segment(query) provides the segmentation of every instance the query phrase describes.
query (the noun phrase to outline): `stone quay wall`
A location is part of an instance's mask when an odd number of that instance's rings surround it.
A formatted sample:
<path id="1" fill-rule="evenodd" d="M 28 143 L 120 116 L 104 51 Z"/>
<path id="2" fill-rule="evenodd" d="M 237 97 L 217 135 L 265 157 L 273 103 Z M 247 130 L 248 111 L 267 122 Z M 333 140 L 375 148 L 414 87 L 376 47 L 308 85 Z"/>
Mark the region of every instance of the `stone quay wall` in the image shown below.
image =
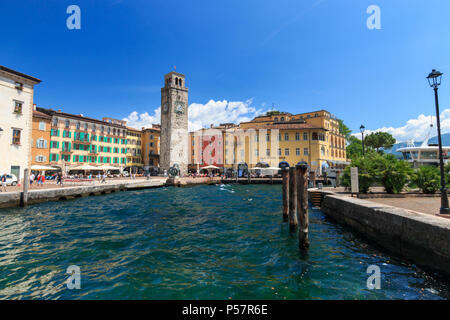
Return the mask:
<path id="1" fill-rule="evenodd" d="M 381 246 L 419 265 L 450 274 L 450 219 L 446 219 L 390 206 L 384 205 L 361 199 L 339 196 L 325 193 L 321 208 L 324 213 L 338 222 L 351 228 Z"/>
<path id="2" fill-rule="evenodd" d="M 144 189 L 164 186 L 166 182 L 165 180 L 152 180 L 148 181 L 142 181 L 130 183 L 99 184 L 97 185 L 88 185 L 69 187 L 38 190 L 30 190 L 28 193 L 28 204 L 32 204 L 49 201 L 53 201 L 68 200 L 88 196 L 92 196 L 130 190 Z M 0 195 L 0 208 L 15 207 L 21 206 L 22 192 L 2 192 Z"/>

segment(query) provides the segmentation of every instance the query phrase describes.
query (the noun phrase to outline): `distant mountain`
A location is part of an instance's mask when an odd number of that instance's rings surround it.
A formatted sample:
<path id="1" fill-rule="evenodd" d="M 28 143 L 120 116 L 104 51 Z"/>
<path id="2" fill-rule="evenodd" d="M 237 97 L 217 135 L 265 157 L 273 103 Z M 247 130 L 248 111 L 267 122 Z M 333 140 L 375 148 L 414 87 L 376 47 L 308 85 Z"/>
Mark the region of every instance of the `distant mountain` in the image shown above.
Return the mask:
<path id="1" fill-rule="evenodd" d="M 402 158 L 402 154 L 401 153 L 396 151 L 398 149 L 403 147 L 407 147 L 407 142 L 402 142 L 394 144 L 392 148 L 384 150 L 385 153 L 392 154 L 396 156 L 398 158 Z M 450 146 L 450 133 L 448 133 L 442 135 L 442 142 L 443 146 Z M 428 144 L 438 144 L 438 139 L 436 135 L 435 137 L 433 137 L 428 140 Z M 420 146 L 421 145 L 423 141 L 419 141 L 421 142 L 414 142 L 415 147 L 416 146 Z"/>

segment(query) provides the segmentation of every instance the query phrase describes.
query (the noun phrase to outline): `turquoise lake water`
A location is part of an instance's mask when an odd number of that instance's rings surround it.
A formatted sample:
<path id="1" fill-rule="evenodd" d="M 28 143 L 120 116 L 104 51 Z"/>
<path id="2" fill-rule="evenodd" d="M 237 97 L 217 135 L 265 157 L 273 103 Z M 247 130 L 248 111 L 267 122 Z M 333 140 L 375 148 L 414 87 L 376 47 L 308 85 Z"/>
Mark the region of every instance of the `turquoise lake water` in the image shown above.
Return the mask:
<path id="1" fill-rule="evenodd" d="M 281 219 L 281 185 L 220 185 L 186 188 L 164 188 L 120 193 L 61 202 L 46 203 L 27 207 L 0 210 L 0 299 L 449 299 L 450 285 L 442 275 L 426 273 L 415 266 L 385 252 L 327 218 L 318 210 L 310 210 L 310 236 L 311 246 L 307 254 L 300 253 L 297 246 L 297 237 Z M 381 290 L 368 290 L 366 283 L 369 276 L 366 272 L 368 265 L 378 265 L 381 270 Z M 68 290 L 65 281 L 69 277 L 66 270 L 69 265 L 78 265 L 81 271 L 81 289 Z"/>

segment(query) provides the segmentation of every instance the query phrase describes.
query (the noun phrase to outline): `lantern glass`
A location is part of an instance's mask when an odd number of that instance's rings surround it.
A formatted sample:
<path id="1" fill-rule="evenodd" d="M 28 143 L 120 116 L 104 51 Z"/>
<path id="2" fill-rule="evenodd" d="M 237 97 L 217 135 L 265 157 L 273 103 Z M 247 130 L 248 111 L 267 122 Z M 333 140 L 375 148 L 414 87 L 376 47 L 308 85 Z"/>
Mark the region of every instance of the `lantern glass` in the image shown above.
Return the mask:
<path id="1" fill-rule="evenodd" d="M 427 79 L 429 83 L 430 87 L 432 87 L 437 88 L 441 83 L 442 73 L 434 69 L 433 69 L 431 73 L 427 76 Z"/>

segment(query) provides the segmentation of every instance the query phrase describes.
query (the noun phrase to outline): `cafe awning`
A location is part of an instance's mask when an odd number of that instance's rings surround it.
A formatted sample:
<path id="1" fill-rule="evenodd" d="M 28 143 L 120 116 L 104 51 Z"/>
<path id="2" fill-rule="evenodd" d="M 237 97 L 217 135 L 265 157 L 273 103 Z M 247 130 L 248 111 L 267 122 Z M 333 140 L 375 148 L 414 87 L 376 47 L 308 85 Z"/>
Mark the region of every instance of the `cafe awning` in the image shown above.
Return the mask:
<path id="1" fill-rule="evenodd" d="M 43 170 L 47 171 L 54 170 L 59 170 L 59 168 L 54 167 L 50 166 L 40 165 L 32 165 L 31 168 L 31 170 Z"/>

